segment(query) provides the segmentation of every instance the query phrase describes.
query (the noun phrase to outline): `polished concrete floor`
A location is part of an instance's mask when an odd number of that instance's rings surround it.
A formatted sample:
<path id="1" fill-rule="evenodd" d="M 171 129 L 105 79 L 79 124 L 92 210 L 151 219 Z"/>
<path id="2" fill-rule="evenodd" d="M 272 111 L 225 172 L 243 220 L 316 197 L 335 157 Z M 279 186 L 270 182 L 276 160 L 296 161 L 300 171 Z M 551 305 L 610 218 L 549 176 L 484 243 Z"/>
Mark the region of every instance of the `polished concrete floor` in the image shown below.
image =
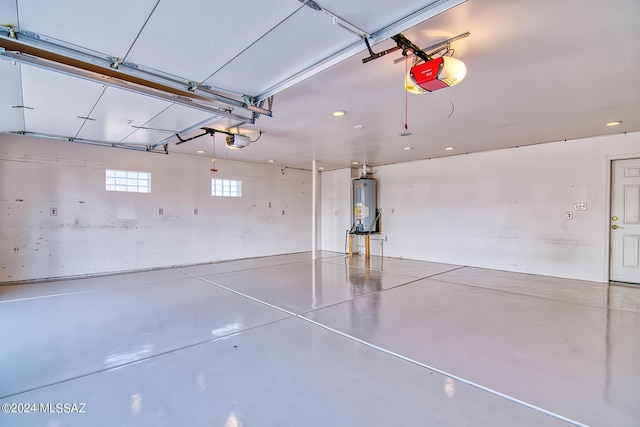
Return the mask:
<path id="1" fill-rule="evenodd" d="M 373 257 L 370 261 L 322 251 L 316 263 L 305 253 L 73 280 L 0 286 L 0 426 L 213 426 L 217 427 L 284 426 L 640 426 L 640 287 L 636 288 L 399 259 Z"/>

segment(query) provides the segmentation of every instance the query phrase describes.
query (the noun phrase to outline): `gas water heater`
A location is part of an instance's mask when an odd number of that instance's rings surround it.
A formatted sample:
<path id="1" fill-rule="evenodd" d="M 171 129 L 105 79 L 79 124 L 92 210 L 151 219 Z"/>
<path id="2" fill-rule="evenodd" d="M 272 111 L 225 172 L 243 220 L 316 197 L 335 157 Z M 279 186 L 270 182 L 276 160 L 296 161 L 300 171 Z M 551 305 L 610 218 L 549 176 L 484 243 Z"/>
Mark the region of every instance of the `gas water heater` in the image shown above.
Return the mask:
<path id="1" fill-rule="evenodd" d="M 352 211 L 352 233 L 374 233 L 378 231 L 376 218 L 377 214 L 377 205 L 376 180 L 371 178 L 359 178 L 352 180 L 353 208 Z"/>

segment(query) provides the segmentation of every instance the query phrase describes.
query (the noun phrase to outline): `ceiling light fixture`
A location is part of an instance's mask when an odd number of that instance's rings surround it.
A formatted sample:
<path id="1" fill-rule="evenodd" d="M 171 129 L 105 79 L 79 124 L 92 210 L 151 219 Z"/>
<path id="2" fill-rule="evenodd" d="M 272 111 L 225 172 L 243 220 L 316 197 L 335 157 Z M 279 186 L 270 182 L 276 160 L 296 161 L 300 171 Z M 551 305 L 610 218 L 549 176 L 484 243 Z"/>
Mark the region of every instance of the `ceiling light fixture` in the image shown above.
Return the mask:
<path id="1" fill-rule="evenodd" d="M 269 162 L 267 163 L 275 163 L 275 160 L 271 159 L 267 161 Z"/>
<path id="2" fill-rule="evenodd" d="M 342 110 L 338 110 L 331 113 L 336 117 L 341 117 L 346 115 L 346 111 Z"/>
<path id="3" fill-rule="evenodd" d="M 353 128 L 356 129 L 363 129 L 364 127 L 364 125 L 360 124 L 356 125 L 354 125 Z"/>
<path id="4" fill-rule="evenodd" d="M 455 149 L 455 147 L 453 146 L 448 146 L 450 147 L 445 147 L 446 152 L 447 151 L 451 151 Z"/>
<path id="5" fill-rule="evenodd" d="M 320 171 L 324 170 L 324 167 L 321 166 L 317 169 Z"/>
<path id="6" fill-rule="evenodd" d="M 203 154 L 206 152 L 203 150 L 197 150 L 196 152 L 199 154 Z"/>
<path id="7" fill-rule="evenodd" d="M 361 164 L 357 161 L 352 161 L 352 165 L 358 165 Z"/>
<path id="8" fill-rule="evenodd" d="M 623 122 L 619 120 L 618 121 L 614 121 L 608 122 L 607 121 L 606 126 L 610 127 L 619 125 Z"/>
<path id="9" fill-rule="evenodd" d="M 413 149 L 413 147 L 408 146 L 404 147 L 405 152 L 406 151 L 409 151 Z"/>

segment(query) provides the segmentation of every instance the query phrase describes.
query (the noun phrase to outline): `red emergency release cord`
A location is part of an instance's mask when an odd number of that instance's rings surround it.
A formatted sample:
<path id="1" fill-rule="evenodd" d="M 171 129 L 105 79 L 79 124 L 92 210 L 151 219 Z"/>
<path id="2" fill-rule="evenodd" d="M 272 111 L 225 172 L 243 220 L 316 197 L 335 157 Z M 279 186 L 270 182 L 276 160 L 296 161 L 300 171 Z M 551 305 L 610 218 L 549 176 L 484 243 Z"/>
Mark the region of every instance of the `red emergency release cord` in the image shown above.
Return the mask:
<path id="1" fill-rule="evenodd" d="M 405 121 L 404 125 L 405 133 L 406 134 L 408 130 L 408 92 L 405 86 Z M 405 79 L 407 78 L 408 72 L 408 63 L 409 59 L 405 57 Z"/>

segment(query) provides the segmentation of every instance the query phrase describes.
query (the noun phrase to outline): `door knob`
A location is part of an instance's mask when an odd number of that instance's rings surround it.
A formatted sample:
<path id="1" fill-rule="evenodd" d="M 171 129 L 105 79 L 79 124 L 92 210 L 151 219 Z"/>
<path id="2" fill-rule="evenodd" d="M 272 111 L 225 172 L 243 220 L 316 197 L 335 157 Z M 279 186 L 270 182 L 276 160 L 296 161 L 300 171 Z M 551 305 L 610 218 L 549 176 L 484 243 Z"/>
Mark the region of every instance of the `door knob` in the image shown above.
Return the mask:
<path id="1" fill-rule="evenodd" d="M 614 225 L 611 226 L 611 228 L 615 230 L 616 229 L 622 229 L 625 227 L 618 226 L 614 224 Z"/>
<path id="2" fill-rule="evenodd" d="M 617 221 L 619 218 L 616 216 L 612 216 L 611 220 L 613 221 Z"/>

